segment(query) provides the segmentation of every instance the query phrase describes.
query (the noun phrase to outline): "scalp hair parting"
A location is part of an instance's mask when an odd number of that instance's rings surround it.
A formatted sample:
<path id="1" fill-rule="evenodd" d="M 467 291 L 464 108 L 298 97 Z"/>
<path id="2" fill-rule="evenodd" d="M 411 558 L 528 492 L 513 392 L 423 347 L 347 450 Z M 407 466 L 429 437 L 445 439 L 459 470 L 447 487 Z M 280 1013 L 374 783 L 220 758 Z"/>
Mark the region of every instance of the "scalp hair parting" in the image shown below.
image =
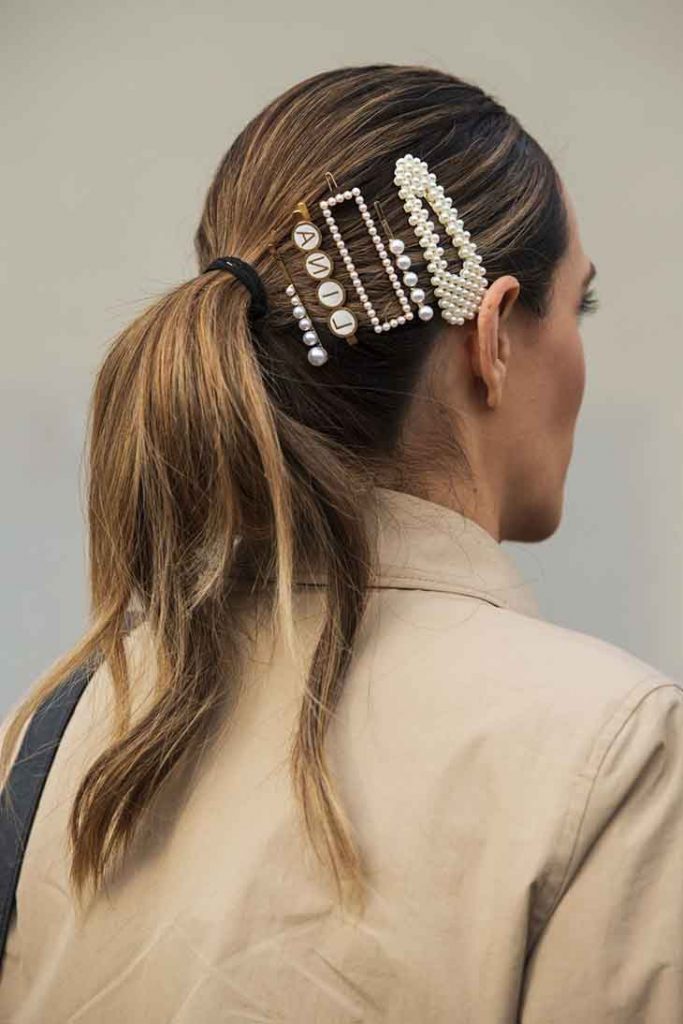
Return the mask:
<path id="1" fill-rule="evenodd" d="M 546 153 L 496 99 L 457 77 L 425 66 L 376 65 L 344 67 L 315 75 L 286 90 L 247 124 L 225 154 L 210 185 L 194 240 L 200 271 L 223 254 L 237 254 L 256 268 L 266 287 L 271 312 L 255 326 L 248 322 L 249 293 L 225 270 L 202 273 L 159 297 L 113 340 L 95 381 L 87 436 L 90 620 L 82 639 L 52 666 L 11 718 L 2 747 L 2 771 L 5 776 L 22 731 L 40 702 L 82 663 L 101 658 L 110 678 L 114 707 L 111 740 L 81 778 L 70 816 L 71 882 L 78 897 L 104 883 L 108 866 L 124 855 L 147 807 L 175 768 L 200 755 L 219 703 L 239 693 L 242 649 L 235 571 L 239 556 L 249 565 L 254 595 L 294 651 L 297 635 L 292 603 L 297 571 L 308 566 L 325 574 L 322 627 L 309 665 L 291 752 L 291 782 L 311 846 L 334 882 L 337 898 L 350 909 L 363 907 L 366 896 L 364 868 L 350 819 L 335 791 L 323 743 L 339 702 L 373 579 L 375 553 L 365 521 L 376 483 L 392 486 L 418 469 L 421 455 L 407 448 L 401 428 L 435 339 L 447 327 L 438 317 L 377 336 L 357 301 L 358 343 L 352 347 L 315 323 L 330 357 L 323 367 L 310 366 L 285 291 L 287 283 L 270 248 L 273 237 L 296 277 L 303 272 L 290 236 L 293 209 L 303 199 L 313 210 L 328 190 L 325 173 L 329 169 L 343 188 L 358 184 L 369 201 L 379 200 L 388 223 L 399 230 L 406 219 L 392 182 L 395 160 L 407 151 L 425 159 L 455 203 L 484 259 L 488 280 L 514 272 L 521 286 L 518 304 L 536 318 L 546 315 L 554 270 L 567 246 L 566 214 L 558 174 Z M 140 715 L 134 716 L 126 623 L 132 609 L 149 637 L 155 682 L 153 696 Z M 369 293 L 393 301 L 370 238 L 358 219 L 343 226 L 344 238 Z M 457 438 L 449 438 L 442 453 L 450 469 L 468 466 Z"/>

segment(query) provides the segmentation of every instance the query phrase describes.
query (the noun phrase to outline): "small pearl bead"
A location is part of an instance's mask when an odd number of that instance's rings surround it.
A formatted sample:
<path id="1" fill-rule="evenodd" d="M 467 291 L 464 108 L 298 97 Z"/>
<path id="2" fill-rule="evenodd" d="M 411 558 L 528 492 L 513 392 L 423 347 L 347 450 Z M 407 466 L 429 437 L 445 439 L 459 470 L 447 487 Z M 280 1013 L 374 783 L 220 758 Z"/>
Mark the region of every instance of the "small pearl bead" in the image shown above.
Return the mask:
<path id="1" fill-rule="evenodd" d="M 302 339 L 306 345 L 312 345 L 317 343 L 318 339 L 317 333 L 313 330 L 307 330 L 302 334 Z"/>
<path id="2" fill-rule="evenodd" d="M 403 280 L 404 284 L 408 287 L 413 287 L 417 285 L 418 279 L 417 274 L 412 271 L 407 271 L 403 276 Z"/>
<path id="3" fill-rule="evenodd" d="M 410 295 L 411 300 L 416 304 L 423 302 L 425 298 L 425 291 L 421 288 L 415 288 L 411 290 Z"/>
<path id="4" fill-rule="evenodd" d="M 300 319 L 306 317 L 306 312 L 305 308 L 301 305 L 294 306 L 292 311 L 293 315 L 296 319 Z"/>
<path id="5" fill-rule="evenodd" d="M 309 349 L 307 355 L 308 361 L 313 365 L 317 367 L 322 365 L 328 360 L 328 354 L 326 350 L 319 345 L 316 345 Z"/>
<path id="6" fill-rule="evenodd" d="M 286 294 L 291 297 L 296 295 L 296 293 L 294 285 L 290 284 L 286 289 Z"/>
<path id="7" fill-rule="evenodd" d="M 312 328 L 312 324 L 310 318 L 304 317 L 298 321 L 299 328 L 304 332 Z"/>
<path id="8" fill-rule="evenodd" d="M 433 316 L 433 309 L 428 305 L 422 305 L 418 311 L 418 316 L 421 320 L 426 321 L 430 320 Z"/>
<path id="9" fill-rule="evenodd" d="M 407 270 L 411 265 L 411 258 L 405 254 L 397 257 L 396 263 L 397 267 L 402 270 Z"/>
<path id="10" fill-rule="evenodd" d="M 389 242 L 389 249 L 393 255 L 401 255 L 404 251 L 405 245 L 403 241 L 399 239 L 391 239 Z"/>

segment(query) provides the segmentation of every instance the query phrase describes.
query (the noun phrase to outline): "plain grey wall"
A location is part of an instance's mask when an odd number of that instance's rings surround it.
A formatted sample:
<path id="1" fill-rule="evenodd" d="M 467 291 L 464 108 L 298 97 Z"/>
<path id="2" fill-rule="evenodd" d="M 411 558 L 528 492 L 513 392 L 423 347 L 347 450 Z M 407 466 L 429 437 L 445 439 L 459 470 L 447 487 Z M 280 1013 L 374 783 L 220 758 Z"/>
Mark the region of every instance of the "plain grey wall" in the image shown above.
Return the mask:
<path id="1" fill-rule="evenodd" d="M 275 94 L 309 73 L 342 64 L 383 61 L 428 63 L 479 82 L 515 112 L 555 159 L 577 205 L 585 250 L 597 264 L 601 312 L 585 321 L 588 383 L 568 479 L 564 519 L 556 536 L 540 545 L 512 547 L 525 572 L 534 580 L 545 616 L 619 644 L 678 678 L 683 676 L 682 624 L 683 612 L 683 459 L 680 289 L 683 157 L 680 124 L 683 9 L 677 0 L 579 1 L 563 7 L 542 1 L 466 3 L 307 3 L 145 0 L 108 5 L 76 0 L 14 0 L 1 6 L 0 101 L 2 108 L 2 511 L 2 711 L 80 634 L 86 612 L 81 464 L 87 397 L 108 340 L 157 292 L 196 273 L 191 239 L 212 172 L 237 130 Z"/>

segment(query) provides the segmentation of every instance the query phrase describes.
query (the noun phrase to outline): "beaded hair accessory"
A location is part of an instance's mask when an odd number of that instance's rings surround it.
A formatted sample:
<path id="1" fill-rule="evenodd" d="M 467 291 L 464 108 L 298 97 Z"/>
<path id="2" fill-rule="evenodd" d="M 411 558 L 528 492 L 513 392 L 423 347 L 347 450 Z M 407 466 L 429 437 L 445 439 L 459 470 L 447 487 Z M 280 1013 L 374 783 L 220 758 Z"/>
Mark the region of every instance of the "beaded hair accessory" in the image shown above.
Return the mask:
<path id="1" fill-rule="evenodd" d="M 385 240 L 370 211 L 360 188 L 356 186 L 341 192 L 329 171 L 326 176 L 331 193 L 319 201 L 319 207 L 342 262 L 367 318 L 376 333 L 386 332 L 418 318 L 425 322 L 433 319 L 434 311 L 426 302 L 426 296 L 403 240 L 393 236 L 378 203 L 374 204 L 378 219 L 386 236 Z M 394 179 L 408 222 L 424 254 L 426 266 L 441 315 L 448 323 L 461 325 L 476 315 L 488 283 L 480 255 L 454 205 L 425 162 L 407 153 L 396 161 Z M 296 223 L 290 236 L 303 257 L 306 272 L 317 284 L 315 301 L 327 311 L 327 326 L 332 333 L 352 344 L 357 343 L 358 318 L 346 304 L 346 288 L 335 278 L 333 261 L 322 249 L 322 232 L 314 222 L 307 205 L 301 201 L 295 209 Z M 354 205 L 370 236 L 399 306 L 395 315 L 381 318 L 370 299 L 335 218 L 336 208 L 345 203 Z M 314 366 L 322 365 L 328 358 L 312 319 L 282 259 L 273 246 L 273 251 L 282 264 L 290 283 L 286 289 L 305 344 L 309 346 L 308 359 Z M 462 263 L 459 273 L 450 270 L 439 235 L 424 203 L 428 205 L 454 246 Z"/>

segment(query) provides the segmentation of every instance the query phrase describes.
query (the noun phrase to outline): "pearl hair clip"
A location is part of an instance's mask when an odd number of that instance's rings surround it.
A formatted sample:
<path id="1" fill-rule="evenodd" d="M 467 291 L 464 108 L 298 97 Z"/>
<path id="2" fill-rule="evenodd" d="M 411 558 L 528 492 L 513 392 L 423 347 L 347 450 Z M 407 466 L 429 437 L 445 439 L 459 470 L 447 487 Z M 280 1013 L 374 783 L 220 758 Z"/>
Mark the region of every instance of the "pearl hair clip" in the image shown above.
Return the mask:
<path id="1" fill-rule="evenodd" d="M 443 187 L 438 184 L 435 174 L 429 172 L 428 163 L 409 154 L 396 160 L 394 182 L 398 187 L 398 193 L 420 246 L 424 249 L 424 254 L 442 316 L 448 323 L 461 325 L 476 315 L 488 283 L 485 276 L 485 269 L 481 264 L 482 259 L 458 215 L 451 198 L 445 195 Z M 453 243 L 463 263 L 462 269 L 457 274 L 449 270 L 439 236 L 422 203 L 422 197 L 426 200 Z"/>

